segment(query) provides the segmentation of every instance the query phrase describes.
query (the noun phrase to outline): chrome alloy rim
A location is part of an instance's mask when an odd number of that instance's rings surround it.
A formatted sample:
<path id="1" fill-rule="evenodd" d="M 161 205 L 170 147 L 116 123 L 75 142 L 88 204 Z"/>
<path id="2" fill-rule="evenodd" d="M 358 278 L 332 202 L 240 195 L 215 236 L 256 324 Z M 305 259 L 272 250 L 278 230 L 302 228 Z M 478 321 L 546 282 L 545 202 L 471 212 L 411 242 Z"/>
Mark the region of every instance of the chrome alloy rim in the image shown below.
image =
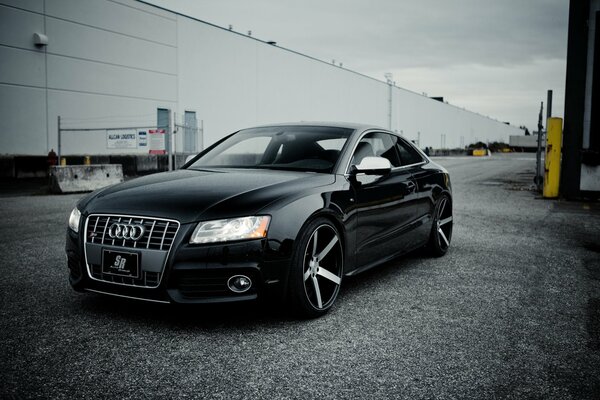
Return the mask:
<path id="1" fill-rule="evenodd" d="M 304 289 L 308 300 L 314 308 L 320 310 L 327 309 L 334 301 L 338 293 L 341 281 L 343 260 L 342 246 L 338 236 L 334 229 L 328 225 L 324 224 L 316 228 L 309 240 L 304 254 L 303 273 Z"/>
<path id="2" fill-rule="evenodd" d="M 449 204 L 449 200 L 447 197 L 443 197 L 440 202 L 438 208 L 436 218 L 436 222 L 437 238 L 439 246 L 442 250 L 446 250 L 449 246 L 451 237 L 452 229 L 452 220 L 453 222 L 452 212 L 451 208 Z"/>

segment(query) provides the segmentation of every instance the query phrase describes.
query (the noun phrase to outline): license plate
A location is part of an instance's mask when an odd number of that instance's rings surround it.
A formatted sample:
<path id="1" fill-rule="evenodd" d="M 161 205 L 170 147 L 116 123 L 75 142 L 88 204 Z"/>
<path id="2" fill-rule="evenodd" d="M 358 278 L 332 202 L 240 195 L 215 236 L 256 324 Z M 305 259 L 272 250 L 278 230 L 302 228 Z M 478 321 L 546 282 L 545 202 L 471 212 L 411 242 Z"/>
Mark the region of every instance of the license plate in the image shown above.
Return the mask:
<path id="1" fill-rule="evenodd" d="M 140 271 L 138 259 L 138 253 L 121 252 L 103 249 L 102 266 L 102 273 L 105 274 L 121 276 L 135 278 L 139 278 L 140 274 Z"/>

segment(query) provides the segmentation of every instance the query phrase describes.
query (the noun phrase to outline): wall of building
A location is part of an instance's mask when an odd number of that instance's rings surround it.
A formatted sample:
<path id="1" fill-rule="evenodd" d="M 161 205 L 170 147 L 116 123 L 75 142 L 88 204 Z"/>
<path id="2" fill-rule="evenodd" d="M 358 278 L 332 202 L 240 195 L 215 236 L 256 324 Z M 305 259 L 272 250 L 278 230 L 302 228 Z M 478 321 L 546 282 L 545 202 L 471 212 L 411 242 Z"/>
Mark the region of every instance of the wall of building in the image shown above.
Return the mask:
<path id="1" fill-rule="evenodd" d="M 43 155 L 57 146 L 57 116 L 61 116 L 62 128 L 141 127 L 155 126 L 157 108 L 169 108 L 181 116 L 186 111 L 193 111 L 204 124 L 204 144 L 208 145 L 234 130 L 254 125 L 290 121 L 342 121 L 367 123 L 389 127 L 390 87 L 384 82 L 227 30 L 133 0 L 0 0 L 0 154 Z M 520 130 L 491 119 L 396 87 L 391 87 L 392 128 L 424 147 L 459 147 L 475 141 L 508 141 L 509 135 L 521 134 Z M 63 136 L 63 154 L 147 153 L 147 148 L 129 149 L 107 149 L 105 131 L 69 132 Z M 33 32 L 45 33 L 49 40 L 47 47 L 33 44 Z M 177 135 L 177 149 L 183 149 L 182 135 Z"/>
<path id="2" fill-rule="evenodd" d="M 52 148 L 57 149 L 57 115 L 63 117 L 63 127 L 102 127 L 140 125 L 156 125 L 156 111 L 158 107 L 177 108 L 177 19 L 174 14 L 134 1 L 123 2 L 88 0 L 0 0 L 0 93 L 0 154 L 44 155 Z M 63 139 L 65 154 L 74 153 L 103 154 L 115 152 L 106 148 L 106 135 L 103 131 L 92 133 L 68 133 Z M 45 33 L 49 39 L 47 47 L 34 46 L 33 32 Z M 133 152 L 148 152 L 142 148 Z"/>
<path id="3" fill-rule="evenodd" d="M 596 43 L 598 24 L 597 13 L 600 12 L 600 0 L 575 1 L 571 0 L 569 8 L 569 25 L 567 59 L 562 161 L 561 166 L 560 194 L 566 198 L 597 197 L 600 190 L 600 131 L 593 128 L 600 123 L 600 113 L 593 111 L 599 107 L 598 90 L 593 90 L 598 81 L 594 79 L 594 73 L 599 70 L 597 53 L 600 48 L 600 41 Z"/>

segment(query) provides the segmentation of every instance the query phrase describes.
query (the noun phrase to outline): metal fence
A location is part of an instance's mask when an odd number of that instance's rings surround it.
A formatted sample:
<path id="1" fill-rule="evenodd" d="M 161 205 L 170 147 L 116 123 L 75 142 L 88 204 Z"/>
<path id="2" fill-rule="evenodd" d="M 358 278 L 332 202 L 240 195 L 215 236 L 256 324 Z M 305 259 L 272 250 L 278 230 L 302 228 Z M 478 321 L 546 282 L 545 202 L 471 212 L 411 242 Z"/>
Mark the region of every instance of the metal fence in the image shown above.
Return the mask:
<path id="1" fill-rule="evenodd" d="M 115 117 L 69 118 L 58 116 L 57 121 L 58 139 L 57 156 L 60 161 L 67 154 L 125 155 L 164 154 L 168 156 L 168 170 L 176 169 L 179 165 L 177 154 L 195 154 L 203 149 L 203 120 L 200 129 L 194 113 L 185 113 L 178 123 L 174 114 L 169 110 L 164 110 L 168 112 L 168 118 L 157 117 L 157 122 L 151 122 L 148 117 L 156 115 Z M 178 141 L 184 145 L 182 149 L 177 148 Z M 177 135 L 183 135 L 180 141 Z"/>

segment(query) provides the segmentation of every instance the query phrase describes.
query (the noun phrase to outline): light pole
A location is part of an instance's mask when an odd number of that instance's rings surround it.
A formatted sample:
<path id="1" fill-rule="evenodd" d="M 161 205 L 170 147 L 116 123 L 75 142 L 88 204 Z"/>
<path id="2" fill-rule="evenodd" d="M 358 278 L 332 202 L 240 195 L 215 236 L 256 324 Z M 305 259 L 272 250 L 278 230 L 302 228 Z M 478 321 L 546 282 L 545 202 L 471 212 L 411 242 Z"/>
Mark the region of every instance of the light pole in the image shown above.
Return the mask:
<path id="1" fill-rule="evenodd" d="M 392 128 L 392 96 L 393 74 L 388 72 L 384 75 L 389 88 L 389 98 L 388 111 L 389 109 L 388 116 L 388 129 L 391 130 Z"/>

